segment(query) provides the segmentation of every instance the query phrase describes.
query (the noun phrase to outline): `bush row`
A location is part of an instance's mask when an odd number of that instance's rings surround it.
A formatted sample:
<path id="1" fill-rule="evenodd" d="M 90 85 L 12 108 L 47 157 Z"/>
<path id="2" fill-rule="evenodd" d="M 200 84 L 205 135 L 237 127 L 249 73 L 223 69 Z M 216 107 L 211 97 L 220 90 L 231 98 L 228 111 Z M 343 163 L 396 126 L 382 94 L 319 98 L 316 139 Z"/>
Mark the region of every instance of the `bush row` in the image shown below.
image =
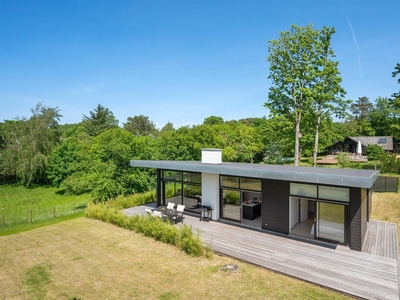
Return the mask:
<path id="1" fill-rule="evenodd" d="M 198 234 L 197 235 L 193 234 L 191 227 L 183 225 L 178 228 L 165 221 L 162 219 L 149 216 L 141 216 L 137 215 L 129 217 L 125 215 L 116 208 L 106 203 L 98 203 L 96 204 L 90 203 L 85 211 L 85 216 L 89 218 L 100 220 L 135 232 L 154 239 L 177 247 L 189 255 L 197 257 L 201 256 L 210 257 L 212 256 L 212 252 L 210 248 L 203 245 Z M 144 198 L 136 198 L 140 200 Z"/>
<path id="2" fill-rule="evenodd" d="M 144 193 L 137 193 L 132 195 L 126 196 L 119 196 L 115 199 L 111 199 L 107 202 L 110 207 L 114 208 L 119 210 L 137 206 L 142 205 L 156 201 L 156 192 L 154 189 L 153 191 L 149 191 Z"/>

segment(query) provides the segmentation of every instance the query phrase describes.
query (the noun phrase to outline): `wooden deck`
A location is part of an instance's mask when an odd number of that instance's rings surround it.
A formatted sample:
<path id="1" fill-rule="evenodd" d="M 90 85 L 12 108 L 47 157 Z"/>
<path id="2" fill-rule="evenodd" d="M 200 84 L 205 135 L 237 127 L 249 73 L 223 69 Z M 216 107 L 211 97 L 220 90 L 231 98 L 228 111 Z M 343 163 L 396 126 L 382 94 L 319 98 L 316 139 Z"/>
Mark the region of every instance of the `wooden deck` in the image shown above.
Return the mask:
<path id="1" fill-rule="evenodd" d="M 370 220 L 364 242 L 362 251 L 368 253 L 385 257 L 396 259 L 398 259 L 398 240 L 397 225 L 394 223 L 386 222 L 375 220 Z"/>
<path id="2" fill-rule="evenodd" d="M 255 230 L 221 222 L 201 222 L 198 217 L 186 215 L 184 221 L 185 225 L 191 225 L 194 231 L 199 230 L 201 239 L 207 244 L 211 245 L 212 249 L 219 253 L 307 281 L 339 291 L 361 298 L 370 299 L 399 299 L 398 274 L 397 259 L 364 252 L 351 251 L 346 247 L 313 241 L 276 234 L 262 230 Z M 139 208 L 135 208 L 135 213 L 139 213 Z M 129 215 L 129 210 L 124 211 Z M 368 238 L 372 241 L 373 237 Z"/>

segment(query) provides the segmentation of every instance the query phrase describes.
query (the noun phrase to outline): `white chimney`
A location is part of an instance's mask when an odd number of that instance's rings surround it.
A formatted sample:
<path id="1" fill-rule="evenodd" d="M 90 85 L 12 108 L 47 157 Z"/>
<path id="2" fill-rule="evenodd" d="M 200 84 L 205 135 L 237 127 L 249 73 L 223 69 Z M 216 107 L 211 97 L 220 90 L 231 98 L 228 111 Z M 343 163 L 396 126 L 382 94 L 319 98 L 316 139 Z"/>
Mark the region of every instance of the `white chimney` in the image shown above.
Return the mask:
<path id="1" fill-rule="evenodd" d="M 222 150 L 220 149 L 215 149 L 209 148 L 207 149 L 202 149 L 202 163 L 215 164 L 221 164 L 222 160 Z"/>

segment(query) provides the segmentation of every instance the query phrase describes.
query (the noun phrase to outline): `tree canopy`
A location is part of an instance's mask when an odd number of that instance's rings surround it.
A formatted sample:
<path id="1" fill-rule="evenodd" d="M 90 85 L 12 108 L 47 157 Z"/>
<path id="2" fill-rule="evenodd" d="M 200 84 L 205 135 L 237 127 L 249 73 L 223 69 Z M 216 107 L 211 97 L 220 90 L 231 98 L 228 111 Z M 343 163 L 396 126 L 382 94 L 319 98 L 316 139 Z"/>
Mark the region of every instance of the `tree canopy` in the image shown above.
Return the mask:
<path id="1" fill-rule="evenodd" d="M 41 104 L 43 103 L 38 103 L 35 108 L 31 109 L 32 116 L 28 119 L 24 118 L 18 118 L 14 121 L 7 121 L 3 127 L 5 144 L 1 157 L 1 169 L 0 173 L 8 180 L 14 178 L 18 180 L 27 187 L 34 183 L 42 183 L 46 181 L 46 174 L 48 163 L 48 158 L 55 145 L 59 144 L 60 133 L 58 127 L 58 123 L 61 117 L 58 108 L 46 107 Z"/>
<path id="2" fill-rule="evenodd" d="M 268 78 L 272 80 L 272 84 L 269 90 L 268 101 L 263 105 L 270 110 L 271 114 L 284 116 L 293 123 L 294 137 L 294 165 L 298 166 L 300 150 L 301 126 L 302 119 L 305 114 L 314 114 L 316 118 L 322 116 L 324 111 L 327 117 L 334 109 L 333 103 L 337 104 L 337 107 L 343 106 L 342 99 L 344 92 L 340 85 L 341 79 L 338 69 L 338 63 L 332 60 L 334 53 L 330 46 L 332 34 L 335 32 L 333 28 L 323 27 L 322 31 L 315 29 L 312 24 L 304 27 L 293 25 L 290 30 L 281 32 L 278 40 L 270 40 L 268 61 L 270 65 L 270 73 Z"/>
<path id="3" fill-rule="evenodd" d="M 139 115 L 138 116 L 130 117 L 127 118 L 127 122 L 123 124 L 123 128 L 128 131 L 135 135 L 140 136 L 145 136 L 154 135 L 157 131 L 155 126 L 153 122 L 149 120 L 149 116 Z"/>
<path id="4" fill-rule="evenodd" d="M 94 110 L 89 112 L 90 116 L 83 115 L 82 122 L 85 130 L 87 134 L 93 137 L 97 136 L 102 132 L 108 129 L 117 127 L 119 122 L 114 116 L 112 112 L 107 108 L 103 107 L 100 103 Z"/>

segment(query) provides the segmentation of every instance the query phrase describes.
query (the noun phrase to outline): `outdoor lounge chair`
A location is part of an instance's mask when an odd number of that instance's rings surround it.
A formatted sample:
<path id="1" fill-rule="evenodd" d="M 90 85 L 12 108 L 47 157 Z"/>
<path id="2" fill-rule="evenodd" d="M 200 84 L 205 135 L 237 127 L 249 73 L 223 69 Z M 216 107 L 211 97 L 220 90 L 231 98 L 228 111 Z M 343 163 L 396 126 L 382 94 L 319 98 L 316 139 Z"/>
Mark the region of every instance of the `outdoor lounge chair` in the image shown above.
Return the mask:
<path id="1" fill-rule="evenodd" d="M 152 215 L 153 213 L 154 212 L 150 209 L 146 208 L 145 211 L 147 214 Z"/>
<path id="2" fill-rule="evenodd" d="M 168 202 L 167 207 L 167 209 L 171 209 L 170 210 L 174 209 L 175 203 L 171 202 Z"/>
<path id="3" fill-rule="evenodd" d="M 153 214 L 154 217 L 164 218 L 165 216 L 161 213 L 163 212 L 158 211 L 154 211 Z"/>
<path id="4" fill-rule="evenodd" d="M 179 203 L 176 210 L 177 212 L 176 216 L 173 217 L 174 222 L 175 222 L 176 224 L 179 219 L 182 221 L 183 224 L 183 218 L 184 220 L 183 214 L 185 207 L 185 205 L 181 205 Z"/>

